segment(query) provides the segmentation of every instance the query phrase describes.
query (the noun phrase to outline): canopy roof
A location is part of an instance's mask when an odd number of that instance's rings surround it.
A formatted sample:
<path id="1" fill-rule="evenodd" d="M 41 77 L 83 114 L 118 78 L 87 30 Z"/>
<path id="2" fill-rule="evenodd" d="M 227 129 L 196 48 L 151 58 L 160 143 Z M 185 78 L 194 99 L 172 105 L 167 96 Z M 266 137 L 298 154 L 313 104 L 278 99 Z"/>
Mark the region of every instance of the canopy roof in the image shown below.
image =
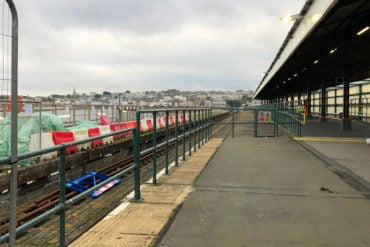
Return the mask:
<path id="1" fill-rule="evenodd" d="M 313 90 L 320 88 L 323 81 L 327 87 L 335 86 L 342 83 L 344 72 L 348 75 L 351 81 L 361 80 L 370 77 L 370 32 L 369 28 L 370 22 L 370 1 L 366 0 L 307 0 L 300 14 L 295 16 L 295 23 L 288 34 L 271 65 L 254 93 L 254 98 L 263 99 L 273 99 L 290 95 L 300 92 L 306 92 L 309 88 Z"/>

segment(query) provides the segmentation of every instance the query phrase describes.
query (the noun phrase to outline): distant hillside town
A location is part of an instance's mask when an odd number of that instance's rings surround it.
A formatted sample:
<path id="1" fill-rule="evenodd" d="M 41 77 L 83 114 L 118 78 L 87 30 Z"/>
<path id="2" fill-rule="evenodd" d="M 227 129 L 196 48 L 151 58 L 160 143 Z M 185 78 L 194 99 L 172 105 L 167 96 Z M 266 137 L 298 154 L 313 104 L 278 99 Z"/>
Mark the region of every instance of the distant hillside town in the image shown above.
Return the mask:
<path id="1" fill-rule="evenodd" d="M 127 91 L 118 93 L 114 92 L 105 91 L 101 93 L 89 92 L 91 93 L 79 93 L 74 90 L 71 94 L 63 95 L 53 94 L 46 97 L 39 96 L 35 97 L 27 96 L 22 95 L 22 99 L 26 101 L 33 101 L 40 102 L 43 104 L 70 105 L 74 104 L 81 105 L 133 105 L 142 108 L 173 107 L 197 107 L 201 106 L 208 107 L 241 107 L 259 103 L 252 99 L 253 91 L 248 91 L 238 90 L 234 92 L 212 91 L 194 91 L 181 91 L 174 89 L 168 89 L 170 90 L 155 92 L 157 91 L 135 92 Z"/>

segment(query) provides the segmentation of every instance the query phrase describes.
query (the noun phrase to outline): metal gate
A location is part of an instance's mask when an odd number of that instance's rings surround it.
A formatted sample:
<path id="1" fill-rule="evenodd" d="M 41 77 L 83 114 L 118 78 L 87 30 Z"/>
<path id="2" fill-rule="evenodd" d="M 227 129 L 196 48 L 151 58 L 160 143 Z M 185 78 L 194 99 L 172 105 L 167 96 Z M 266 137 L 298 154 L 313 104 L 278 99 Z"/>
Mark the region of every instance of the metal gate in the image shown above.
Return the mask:
<path id="1" fill-rule="evenodd" d="M 255 137 L 276 137 L 282 134 L 283 131 L 290 133 L 290 134 L 300 136 L 301 132 L 301 115 L 294 111 L 290 112 L 285 109 L 280 109 L 274 105 L 266 105 L 264 106 L 259 106 L 253 109 L 237 108 L 225 108 L 222 110 L 231 112 L 231 117 L 221 122 L 213 123 L 215 125 L 227 125 L 229 126 L 232 137 L 238 136 Z"/>

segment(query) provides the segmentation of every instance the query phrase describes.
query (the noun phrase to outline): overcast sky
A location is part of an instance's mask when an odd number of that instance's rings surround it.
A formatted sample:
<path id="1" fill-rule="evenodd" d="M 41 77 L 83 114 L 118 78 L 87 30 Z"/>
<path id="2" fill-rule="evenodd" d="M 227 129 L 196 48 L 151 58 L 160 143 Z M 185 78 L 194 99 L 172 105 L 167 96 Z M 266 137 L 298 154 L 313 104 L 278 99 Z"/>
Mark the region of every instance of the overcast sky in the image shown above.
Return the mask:
<path id="1" fill-rule="evenodd" d="M 77 93 L 138 91 L 175 89 L 184 90 L 254 90 L 262 78 L 262 73 L 268 69 L 292 24 L 282 23 L 278 18 L 287 13 L 299 13 L 306 0 L 125 0 L 14 0 L 17 7 L 19 20 L 19 94 L 26 95 L 72 94 L 75 87 Z"/>

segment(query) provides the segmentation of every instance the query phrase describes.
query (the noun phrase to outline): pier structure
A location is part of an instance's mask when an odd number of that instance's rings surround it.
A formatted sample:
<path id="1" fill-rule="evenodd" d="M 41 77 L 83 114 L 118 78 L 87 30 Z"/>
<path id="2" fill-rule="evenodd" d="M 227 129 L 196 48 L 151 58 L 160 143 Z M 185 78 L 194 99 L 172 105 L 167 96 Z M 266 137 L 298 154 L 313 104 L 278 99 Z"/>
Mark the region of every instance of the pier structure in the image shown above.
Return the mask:
<path id="1" fill-rule="evenodd" d="M 163 172 L 155 173 L 151 181 L 141 181 L 139 156 L 150 151 L 142 149 L 140 139 L 140 116 L 136 120 L 136 126 L 105 135 L 92 137 L 86 141 L 93 141 L 127 132 L 131 132 L 135 156 L 131 166 L 106 180 L 106 184 L 124 173 L 134 173 L 133 195 L 114 194 L 122 203 L 99 222 L 78 236 L 74 235 L 68 222 L 79 223 L 71 205 L 97 188 L 92 187 L 84 194 L 65 201 L 65 157 L 67 148 L 81 143 L 85 140 L 60 145 L 37 153 L 60 151 L 60 204 L 44 214 L 45 218 L 57 214 L 60 220 L 58 229 L 53 228 L 49 235 L 59 231 L 59 241 L 55 237 L 42 245 L 99 246 L 305 246 L 368 246 L 370 242 L 369 207 L 370 188 L 369 151 L 370 128 L 368 122 L 367 86 L 370 73 L 369 46 L 369 2 L 364 0 L 345 1 L 327 0 L 307 0 L 301 12 L 295 16 L 295 23 L 253 96 L 263 101 L 263 105 L 253 109 L 224 109 L 230 112 L 228 120 L 223 123 L 212 121 L 212 109 L 189 109 L 187 128 L 180 133 L 177 115 L 172 129 L 176 136 L 170 137 L 169 110 L 164 109 L 165 117 L 163 129 L 164 140 L 165 166 Z M 169 165 L 169 143 L 171 138 L 178 145 L 182 135 L 183 146 L 188 145 L 187 150 L 182 152 L 182 160 L 177 159 L 181 156 L 176 153 L 173 166 Z M 17 229 L 24 234 L 28 228 L 30 239 L 23 245 L 35 245 L 31 237 L 43 228 L 40 218 L 33 222 L 33 228 L 24 225 Z M 96 203 L 86 213 L 91 216 L 101 207 Z M 221 135 L 214 132 L 222 125 L 230 128 Z M 107 192 L 104 196 L 113 198 L 113 193 Z M 0 161 L 12 164 L 11 158 Z M 351 88 L 356 88 L 357 92 L 351 92 Z M 14 228 L 9 230 L 15 236 Z M 19 157 L 24 159 L 29 153 Z M 21 242 L 22 235 L 16 240 Z"/>

